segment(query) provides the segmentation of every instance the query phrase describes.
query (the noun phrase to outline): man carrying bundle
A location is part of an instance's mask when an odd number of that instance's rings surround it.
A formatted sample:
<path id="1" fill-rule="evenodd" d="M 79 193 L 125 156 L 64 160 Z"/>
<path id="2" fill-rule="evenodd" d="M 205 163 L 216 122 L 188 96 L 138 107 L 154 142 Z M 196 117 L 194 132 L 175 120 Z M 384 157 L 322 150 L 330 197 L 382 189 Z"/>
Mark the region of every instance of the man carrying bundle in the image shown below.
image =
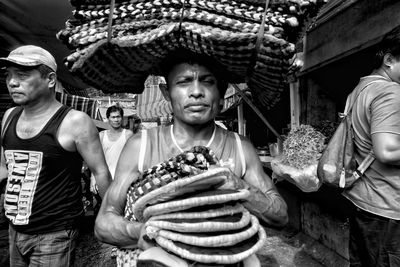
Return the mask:
<path id="1" fill-rule="evenodd" d="M 283 227 L 288 221 L 286 204 L 277 191 L 268 175 L 264 173 L 263 168 L 253 145 L 244 137 L 216 126 L 214 120 L 220 110 L 227 84 L 221 77 L 221 67 L 214 61 L 207 57 L 180 51 L 169 56 L 163 62 L 162 67 L 167 83 L 167 94 L 172 106 L 174 116 L 173 125 L 157 127 L 136 135 L 129 139 L 122 152 L 116 170 L 115 179 L 105 196 L 96 221 L 95 232 L 98 239 L 125 249 L 121 250 L 117 261 L 119 265 L 132 264 L 127 258 L 123 259 L 124 251 L 126 256 L 131 259 L 135 256 L 130 253 L 135 249 L 145 250 L 154 245 L 144 240 L 146 231 L 143 223 L 127 220 L 124 216 L 127 199 L 127 192 L 133 182 L 137 181 L 141 173 L 151 167 L 195 146 L 205 146 L 214 151 L 222 166 L 228 166 L 234 177 L 239 177 L 243 179 L 234 179 L 224 187 L 236 190 L 245 188 L 250 191 L 243 204 L 264 223 L 271 226 Z M 157 254 L 152 256 L 157 259 Z"/>

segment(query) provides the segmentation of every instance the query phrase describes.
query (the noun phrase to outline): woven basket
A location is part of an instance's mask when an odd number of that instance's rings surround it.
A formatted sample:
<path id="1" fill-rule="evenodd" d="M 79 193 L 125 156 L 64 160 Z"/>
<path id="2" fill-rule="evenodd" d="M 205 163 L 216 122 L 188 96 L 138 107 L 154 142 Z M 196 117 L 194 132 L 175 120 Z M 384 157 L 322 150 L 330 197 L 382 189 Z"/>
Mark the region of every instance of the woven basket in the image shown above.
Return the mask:
<path id="1" fill-rule="evenodd" d="M 326 0 L 307 1 L 303 0 L 272 0 L 266 13 L 264 31 L 260 32 L 265 6 L 265 0 L 219 1 L 188 0 L 116 1 L 113 11 L 112 27 L 108 28 L 108 17 L 110 12 L 110 1 L 102 0 L 75 0 L 70 2 L 75 6 L 74 17 L 67 22 L 67 27 L 58 33 L 57 37 L 75 52 L 66 58 L 65 63 L 71 71 L 91 85 L 106 92 L 124 92 L 141 93 L 144 89 L 143 84 L 149 74 L 159 75 L 158 64 L 170 52 L 181 48 L 214 57 L 229 73 L 228 81 L 232 83 L 247 82 L 249 87 L 258 95 L 258 99 L 267 107 L 272 107 L 279 99 L 279 95 L 286 85 L 286 77 L 296 51 L 294 45 L 304 31 L 305 22 L 309 20 Z M 113 36 L 107 36 L 110 29 Z"/>

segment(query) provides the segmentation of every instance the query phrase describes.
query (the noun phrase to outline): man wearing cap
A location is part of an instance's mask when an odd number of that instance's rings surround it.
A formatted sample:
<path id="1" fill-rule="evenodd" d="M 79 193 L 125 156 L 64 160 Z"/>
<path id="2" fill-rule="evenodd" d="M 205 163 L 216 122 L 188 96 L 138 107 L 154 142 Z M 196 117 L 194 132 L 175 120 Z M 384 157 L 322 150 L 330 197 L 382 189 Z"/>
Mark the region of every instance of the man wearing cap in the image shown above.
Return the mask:
<path id="1" fill-rule="evenodd" d="M 78 232 L 78 222 L 83 213 L 81 194 L 81 167 L 84 160 L 96 178 L 101 196 L 103 196 L 111 180 L 95 125 L 87 114 L 63 105 L 55 99 L 55 90 L 57 65 L 53 56 L 41 47 L 26 45 L 11 51 L 8 57 L 0 59 L 1 66 L 5 67 L 7 87 L 12 98 L 17 107 L 7 110 L 2 120 L 2 147 L 0 171 L 0 178 L 7 178 L 4 207 L 6 216 L 9 221 L 10 260 L 11 266 L 72 266 L 74 262 L 74 254 Z"/>

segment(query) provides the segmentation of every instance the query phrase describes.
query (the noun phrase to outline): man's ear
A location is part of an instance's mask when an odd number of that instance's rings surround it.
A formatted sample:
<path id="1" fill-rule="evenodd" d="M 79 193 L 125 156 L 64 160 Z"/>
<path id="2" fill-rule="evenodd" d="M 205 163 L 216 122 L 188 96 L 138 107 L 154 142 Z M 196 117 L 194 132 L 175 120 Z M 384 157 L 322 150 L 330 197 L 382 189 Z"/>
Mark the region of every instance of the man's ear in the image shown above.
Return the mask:
<path id="1" fill-rule="evenodd" d="M 57 76 L 55 72 L 51 72 L 48 74 L 49 84 L 49 88 L 55 88 L 55 87 L 57 80 Z"/>
<path id="2" fill-rule="evenodd" d="M 167 84 L 161 83 L 160 82 L 159 87 L 164 97 L 167 101 L 170 101 L 170 97 Z"/>
<path id="3" fill-rule="evenodd" d="M 383 65 L 387 66 L 385 67 L 391 68 L 391 67 L 395 62 L 396 61 L 393 55 L 389 53 L 386 53 L 383 58 Z"/>

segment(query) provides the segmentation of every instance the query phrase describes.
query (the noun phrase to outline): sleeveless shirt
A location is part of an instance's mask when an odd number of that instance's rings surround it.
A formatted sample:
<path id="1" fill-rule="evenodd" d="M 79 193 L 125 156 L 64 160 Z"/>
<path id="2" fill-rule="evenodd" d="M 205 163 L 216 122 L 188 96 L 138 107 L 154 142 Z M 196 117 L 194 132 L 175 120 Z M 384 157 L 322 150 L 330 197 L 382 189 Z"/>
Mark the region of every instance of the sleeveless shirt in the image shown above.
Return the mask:
<path id="1" fill-rule="evenodd" d="M 108 136 L 108 130 L 105 130 L 103 137 L 101 141 L 106 160 L 108 166 L 113 179 L 114 179 L 115 171 L 118 160 L 121 152 L 127 140 L 126 135 L 126 128 L 125 130 L 124 128 L 119 137 L 116 141 L 111 141 Z"/>
<path id="2" fill-rule="evenodd" d="M 163 125 L 164 126 L 157 127 L 142 131 L 142 140 L 139 157 L 139 173 L 153 166 L 181 153 L 178 147 L 173 143 L 170 131 L 171 125 L 167 126 Z M 241 141 L 238 134 L 224 129 L 216 125 L 215 137 L 209 147 L 215 154 L 218 159 L 220 164 L 227 167 L 239 177 L 243 177 L 246 169 L 246 166 Z"/>
<path id="3" fill-rule="evenodd" d="M 22 139 L 17 136 L 16 128 L 17 122 L 22 112 L 22 108 L 11 120 L 8 127 L 5 131 L 2 143 L 8 171 L 8 178 L 5 195 L 5 213 L 12 227 L 19 232 L 29 234 L 39 234 L 74 228 L 78 219 L 83 213 L 81 182 L 82 159 L 79 153 L 66 151 L 59 143 L 57 139 L 57 131 L 64 118 L 71 108 L 63 105 L 52 117 L 38 134 L 32 138 Z"/>
<path id="4" fill-rule="evenodd" d="M 171 133 L 171 126 L 161 125 L 163 126 L 156 127 L 141 131 L 141 145 L 139 155 L 138 169 L 141 174 L 145 170 L 153 166 L 181 153 L 179 149 L 172 140 Z M 243 178 L 246 171 L 246 165 L 241 140 L 238 134 L 224 129 L 216 125 L 215 126 L 215 136 L 209 147 L 215 154 L 220 164 L 229 168 L 236 175 Z M 140 250 L 124 249 L 117 249 L 117 266 L 125 266 L 125 264 L 131 264 L 128 266 L 135 266 L 138 254 L 140 254 Z"/>

